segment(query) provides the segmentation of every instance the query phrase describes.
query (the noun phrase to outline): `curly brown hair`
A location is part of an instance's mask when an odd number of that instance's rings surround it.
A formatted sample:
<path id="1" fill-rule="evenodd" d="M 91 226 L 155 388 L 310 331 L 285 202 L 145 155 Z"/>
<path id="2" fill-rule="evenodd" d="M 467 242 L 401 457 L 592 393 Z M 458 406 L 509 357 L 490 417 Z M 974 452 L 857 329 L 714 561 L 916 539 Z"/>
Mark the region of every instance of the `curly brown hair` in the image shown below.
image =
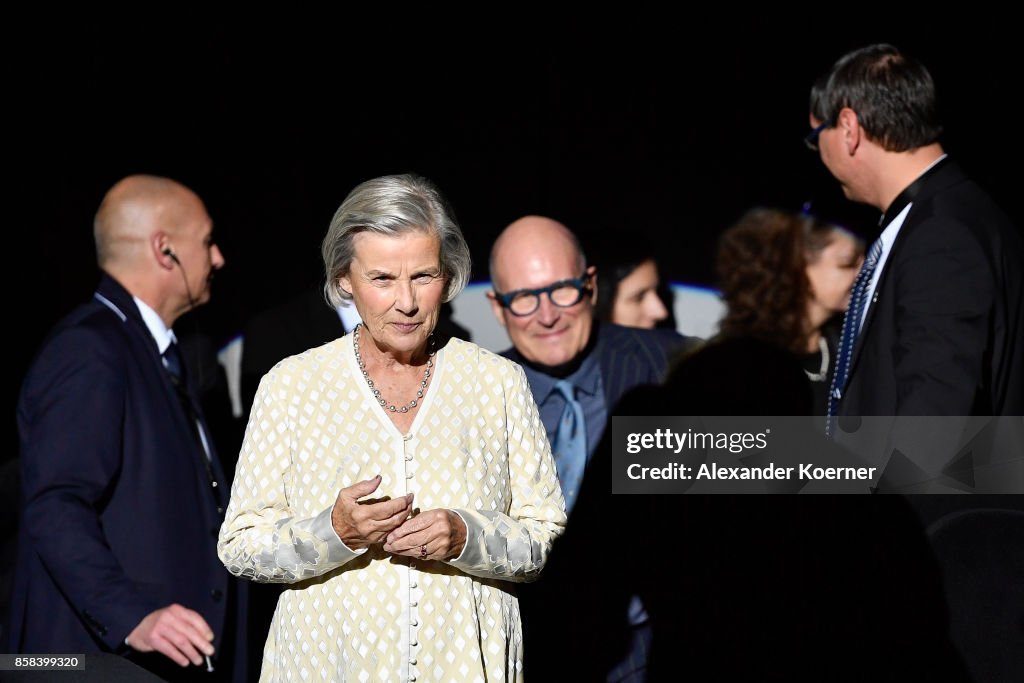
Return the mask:
<path id="1" fill-rule="evenodd" d="M 804 353 L 809 333 L 807 317 L 807 302 L 811 294 L 806 268 L 834 238 L 839 227 L 822 221 L 810 215 L 770 208 L 757 207 L 747 212 L 720 237 L 716 267 L 722 298 L 728 309 L 720 324 L 720 334 L 723 338 L 748 336 L 763 340 L 798 354 Z"/>

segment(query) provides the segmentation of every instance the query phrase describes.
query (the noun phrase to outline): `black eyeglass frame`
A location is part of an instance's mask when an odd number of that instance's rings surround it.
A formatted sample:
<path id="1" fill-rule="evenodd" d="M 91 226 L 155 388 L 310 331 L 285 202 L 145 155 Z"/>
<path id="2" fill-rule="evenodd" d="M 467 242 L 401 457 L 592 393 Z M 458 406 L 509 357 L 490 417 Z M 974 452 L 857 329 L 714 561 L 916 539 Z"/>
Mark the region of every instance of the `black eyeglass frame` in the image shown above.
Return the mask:
<path id="1" fill-rule="evenodd" d="M 812 151 L 819 152 L 818 141 L 820 135 L 823 131 L 836 125 L 836 118 L 831 118 L 824 121 L 807 134 L 804 138 L 805 145 Z"/>
<path id="2" fill-rule="evenodd" d="M 579 303 L 587 293 L 593 291 L 588 282 L 593 278 L 593 273 L 584 272 L 581 277 L 558 281 L 547 286 L 533 289 L 521 289 L 503 293 L 494 290 L 493 294 L 498 303 L 516 317 L 525 317 L 533 314 L 539 309 L 542 295 L 546 293 L 552 305 L 562 308 L 569 308 Z M 519 313 L 511 309 L 513 299 L 523 295 L 531 295 L 535 297 L 536 305 L 528 312 Z M 570 303 L 560 304 L 553 299 L 551 295 L 554 291 L 569 286 L 577 290 L 577 298 Z"/>

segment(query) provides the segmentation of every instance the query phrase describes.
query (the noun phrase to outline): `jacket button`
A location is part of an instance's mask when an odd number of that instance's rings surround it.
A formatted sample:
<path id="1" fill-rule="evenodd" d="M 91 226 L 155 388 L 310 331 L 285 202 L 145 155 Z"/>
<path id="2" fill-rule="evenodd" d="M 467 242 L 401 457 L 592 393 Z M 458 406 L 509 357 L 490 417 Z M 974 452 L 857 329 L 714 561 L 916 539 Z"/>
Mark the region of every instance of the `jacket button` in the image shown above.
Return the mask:
<path id="1" fill-rule="evenodd" d="M 211 598 L 218 603 L 222 598 L 224 593 L 219 589 L 212 589 L 210 593 Z"/>

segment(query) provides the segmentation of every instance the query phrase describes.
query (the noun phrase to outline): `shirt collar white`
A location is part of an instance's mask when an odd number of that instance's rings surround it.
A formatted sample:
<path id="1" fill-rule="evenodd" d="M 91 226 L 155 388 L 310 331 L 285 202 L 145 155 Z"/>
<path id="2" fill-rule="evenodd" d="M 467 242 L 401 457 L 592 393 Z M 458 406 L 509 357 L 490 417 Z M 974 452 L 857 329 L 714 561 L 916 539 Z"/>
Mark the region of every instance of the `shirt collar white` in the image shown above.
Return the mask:
<path id="1" fill-rule="evenodd" d="M 156 342 L 161 356 L 172 342 L 178 343 L 174 331 L 166 326 L 160 316 L 148 305 L 137 297 L 133 296 L 133 299 L 150 333 Z"/>

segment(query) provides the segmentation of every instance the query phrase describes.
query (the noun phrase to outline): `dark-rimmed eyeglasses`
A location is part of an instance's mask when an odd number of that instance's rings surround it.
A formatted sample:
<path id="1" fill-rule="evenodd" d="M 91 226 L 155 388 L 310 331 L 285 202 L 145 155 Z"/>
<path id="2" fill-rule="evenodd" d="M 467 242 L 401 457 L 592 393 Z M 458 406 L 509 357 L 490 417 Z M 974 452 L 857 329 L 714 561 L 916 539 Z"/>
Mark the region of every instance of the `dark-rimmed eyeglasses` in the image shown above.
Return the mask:
<path id="1" fill-rule="evenodd" d="M 539 308 L 541 295 L 546 294 L 553 305 L 564 308 L 573 306 L 580 302 L 590 290 L 589 283 L 592 275 L 585 273 L 578 278 L 559 281 L 545 287 L 533 289 L 522 289 L 504 293 L 494 292 L 495 299 L 513 315 L 521 317 L 531 315 Z"/>
<path id="2" fill-rule="evenodd" d="M 835 119 L 827 119 L 820 124 L 804 137 L 804 141 L 806 146 L 811 150 L 816 152 L 819 150 L 818 141 L 820 135 L 825 129 L 835 126 Z"/>

